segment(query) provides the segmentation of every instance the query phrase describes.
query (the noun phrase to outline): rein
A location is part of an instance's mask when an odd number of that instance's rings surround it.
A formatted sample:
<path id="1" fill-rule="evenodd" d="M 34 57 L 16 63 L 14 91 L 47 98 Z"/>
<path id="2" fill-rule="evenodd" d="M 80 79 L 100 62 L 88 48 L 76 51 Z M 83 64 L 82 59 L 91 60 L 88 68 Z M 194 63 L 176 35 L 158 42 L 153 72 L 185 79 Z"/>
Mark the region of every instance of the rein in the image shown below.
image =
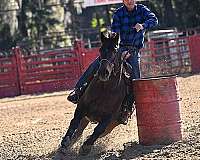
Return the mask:
<path id="1" fill-rule="evenodd" d="M 123 56 L 121 56 L 121 61 L 119 67 L 118 69 L 117 67 L 117 71 L 113 70 L 114 76 L 116 76 L 119 71 L 119 79 L 116 85 L 117 88 L 120 84 L 122 79 L 123 69 L 124 63 L 126 56 L 129 52 L 128 52 Z M 115 63 L 110 61 L 109 60 L 104 58 L 105 59 L 101 59 L 99 62 L 101 67 L 103 61 L 105 61 L 109 63 L 109 65 L 115 65 Z M 114 61 L 117 57 L 117 53 L 118 55 L 117 51 L 114 58 Z M 118 58 L 117 61 L 119 62 Z"/>
<path id="2" fill-rule="evenodd" d="M 123 66 L 123 60 L 120 65 L 120 73 L 119 80 L 117 86 L 117 88 L 120 84 L 122 78 Z"/>
<path id="3" fill-rule="evenodd" d="M 101 66 L 102 61 L 106 61 L 111 65 L 113 65 L 113 63 L 106 59 L 101 59 L 99 63 L 100 63 Z"/>
<path id="4" fill-rule="evenodd" d="M 127 51 L 123 57 L 121 57 L 120 71 L 120 75 L 117 87 L 119 86 L 122 78 L 123 68 L 124 61 L 126 60 L 125 57 L 130 53 L 128 52 Z"/>

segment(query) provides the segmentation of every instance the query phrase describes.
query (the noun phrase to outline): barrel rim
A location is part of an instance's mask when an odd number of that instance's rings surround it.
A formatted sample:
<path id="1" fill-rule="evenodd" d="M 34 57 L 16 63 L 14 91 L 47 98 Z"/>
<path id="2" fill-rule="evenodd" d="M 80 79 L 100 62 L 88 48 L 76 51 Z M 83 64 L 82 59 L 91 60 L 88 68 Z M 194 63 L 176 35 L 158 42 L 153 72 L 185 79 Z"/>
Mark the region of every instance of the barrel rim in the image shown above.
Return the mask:
<path id="1" fill-rule="evenodd" d="M 179 75 L 175 75 L 171 76 L 165 76 L 151 77 L 138 79 L 134 79 L 132 80 L 133 82 L 138 81 L 143 81 L 156 80 L 166 79 L 173 78 L 177 78 L 178 76 Z"/>

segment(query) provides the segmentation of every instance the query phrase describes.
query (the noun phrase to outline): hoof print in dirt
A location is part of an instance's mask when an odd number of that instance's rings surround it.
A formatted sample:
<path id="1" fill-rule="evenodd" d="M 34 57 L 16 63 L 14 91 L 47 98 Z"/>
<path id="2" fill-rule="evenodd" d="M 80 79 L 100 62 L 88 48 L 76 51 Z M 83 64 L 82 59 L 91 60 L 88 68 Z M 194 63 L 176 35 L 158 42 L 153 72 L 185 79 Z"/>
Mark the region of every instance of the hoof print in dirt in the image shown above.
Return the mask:
<path id="1" fill-rule="evenodd" d="M 91 150 L 92 146 L 93 145 L 84 145 L 80 148 L 79 153 L 81 156 L 85 156 L 89 154 Z"/>

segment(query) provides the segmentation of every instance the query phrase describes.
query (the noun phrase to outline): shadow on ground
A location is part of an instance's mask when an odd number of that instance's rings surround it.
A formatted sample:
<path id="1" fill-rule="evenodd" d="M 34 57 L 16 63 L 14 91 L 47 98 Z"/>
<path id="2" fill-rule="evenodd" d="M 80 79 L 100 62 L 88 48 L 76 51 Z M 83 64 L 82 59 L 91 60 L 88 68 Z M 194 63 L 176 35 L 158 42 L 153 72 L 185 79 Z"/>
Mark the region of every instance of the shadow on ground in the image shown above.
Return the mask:
<path id="1" fill-rule="evenodd" d="M 120 150 L 116 151 L 112 150 L 108 151 L 105 151 L 105 146 L 101 145 L 95 145 L 92 150 L 90 154 L 86 156 L 80 156 L 77 151 L 72 149 L 67 151 L 64 153 L 60 152 L 60 150 L 59 149 L 54 152 L 50 153 L 49 155 L 45 156 L 47 159 L 60 160 L 101 160 L 115 160 L 128 159 L 141 158 L 146 155 L 150 153 L 158 151 L 159 152 L 165 145 L 144 146 L 141 145 L 136 142 L 129 142 L 125 144 L 124 145 L 124 150 Z"/>
<path id="2" fill-rule="evenodd" d="M 55 151 L 45 156 L 47 159 L 58 160 L 95 160 L 100 158 L 102 153 L 103 153 L 105 149 L 104 150 L 105 146 L 104 146 L 100 144 L 100 145 L 98 144 L 93 147 L 91 152 L 86 156 L 82 156 L 78 154 L 79 147 L 67 150 L 64 151 L 66 152 L 62 152 L 59 147 L 56 151 Z"/>
<path id="3" fill-rule="evenodd" d="M 139 158 L 137 157 L 141 158 L 146 155 L 154 152 L 160 152 L 161 149 L 167 145 L 158 145 L 148 146 L 144 146 L 137 143 L 139 142 L 130 142 L 125 144 L 124 145 L 124 149 L 121 153 L 120 159 L 130 159 Z"/>
<path id="4" fill-rule="evenodd" d="M 147 146 L 143 146 L 139 144 L 137 143 L 139 142 L 129 142 L 124 144 L 124 150 L 114 151 L 108 151 L 105 153 L 103 154 L 102 152 L 101 154 L 98 158 L 105 160 L 117 160 L 128 159 L 141 158 L 146 155 L 153 152 L 158 151 L 159 151 L 166 145 L 161 145 Z"/>

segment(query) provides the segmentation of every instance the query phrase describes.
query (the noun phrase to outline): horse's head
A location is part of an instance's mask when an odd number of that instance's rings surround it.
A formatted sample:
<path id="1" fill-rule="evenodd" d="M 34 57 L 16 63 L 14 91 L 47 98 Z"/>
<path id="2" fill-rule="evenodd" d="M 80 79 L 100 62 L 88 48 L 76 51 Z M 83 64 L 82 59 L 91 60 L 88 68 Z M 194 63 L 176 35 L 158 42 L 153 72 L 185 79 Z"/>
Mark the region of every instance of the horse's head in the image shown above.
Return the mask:
<path id="1" fill-rule="evenodd" d="M 116 56 L 117 52 L 117 47 L 119 36 L 119 34 L 112 32 L 107 32 L 105 36 L 102 32 L 101 35 L 101 42 L 102 44 L 100 48 L 100 66 L 97 73 L 98 77 L 101 81 L 108 81 L 110 78 L 111 74 L 114 69 Z"/>

